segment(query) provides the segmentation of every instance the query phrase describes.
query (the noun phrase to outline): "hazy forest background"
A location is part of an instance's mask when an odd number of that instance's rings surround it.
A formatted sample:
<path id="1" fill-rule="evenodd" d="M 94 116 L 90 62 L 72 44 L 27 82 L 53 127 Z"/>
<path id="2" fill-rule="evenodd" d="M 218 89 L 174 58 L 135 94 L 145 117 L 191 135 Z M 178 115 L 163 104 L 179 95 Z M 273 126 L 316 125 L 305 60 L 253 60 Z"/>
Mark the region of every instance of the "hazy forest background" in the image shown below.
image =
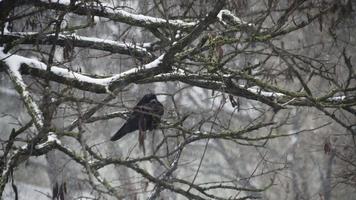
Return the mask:
<path id="1" fill-rule="evenodd" d="M 350 0 L 114 0 L 0 0 L 0 191 L 1 199 L 207 199 L 230 199 L 347 200 L 356 197 L 356 1 Z M 146 153 L 138 146 L 138 133 L 134 132 L 115 142 L 109 140 L 112 134 L 119 129 L 138 100 L 145 94 L 155 92 L 166 109 L 158 130 L 147 132 L 145 141 Z"/>

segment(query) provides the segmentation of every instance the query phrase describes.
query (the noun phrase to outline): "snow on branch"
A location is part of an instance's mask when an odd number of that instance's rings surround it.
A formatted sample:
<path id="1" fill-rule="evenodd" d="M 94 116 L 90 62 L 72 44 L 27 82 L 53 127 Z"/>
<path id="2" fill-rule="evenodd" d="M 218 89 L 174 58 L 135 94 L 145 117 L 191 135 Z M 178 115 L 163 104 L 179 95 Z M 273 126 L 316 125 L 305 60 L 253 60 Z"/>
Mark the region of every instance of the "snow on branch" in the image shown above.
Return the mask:
<path id="1" fill-rule="evenodd" d="M 93 5 L 87 6 L 78 4 L 74 6 L 74 9 L 70 7 L 70 1 L 67 0 L 55 1 L 52 2 L 47 0 L 32 0 L 27 2 L 28 3 L 43 7 L 50 9 L 66 11 L 70 10 L 70 11 L 79 15 L 87 15 L 87 13 L 100 17 L 104 17 L 110 19 L 114 21 L 120 22 L 140 27 L 148 27 L 156 28 L 169 27 L 179 29 L 189 29 L 194 27 L 198 24 L 197 22 L 187 21 L 177 19 L 173 20 L 156 17 L 147 16 L 145 15 L 132 13 L 118 7 L 112 4 L 108 3 L 101 3 L 95 6 Z M 217 16 L 218 20 L 224 24 L 236 25 L 243 26 L 253 27 L 253 24 L 244 21 L 238 17 L 233 14 L 228 10 L 221 10 Z"/>
<path id="2" fill-rule="evenodd" d="M 197 24 L 194 22 L 186 22 L 182 20 L 168 20 L 161 18 L 154 17 L 142 15 L 143 14 L 135 14 L 122 10 L 112 10 L 111 14 L 112 14 L 116 15 L 117 19 L 122 19 L 125 21 L 131 21 L 136 22 L 132 25 L 143 24 L 147 26 L 154 26 L 156 27 L 165 24 L 176 27 L 183 28 L 189 28 L 194 26 Z"/>
<path id="3" fill-rule="evenodd" d="M 1 52 L 0 55 L 0 60 L 3 60 L 11 73 L 11 76 L 17 81 L 21 88 L 26 88 L 21 78 L 21 73 L 28 74 L 42 78 L 49 78 L 49 80 L 73 86 L 79 89 L 100 93 L 106 93 L 120 87 L 124 87 L 138 79 L 144 78 L 151 74 L 160 73 L 160 65 L 164 56 L 164 54 L 150 63 L 145 65 L 133 68 L 124 72 L 107 77 L 97 77 L 86 75 L 72 71 L 68 69 L 56 66 L 52 66 L 48 73 L 46 64 L 34 59 L 27 58 L 17 55 L 5 54 Z M 39 116 L 37 107 L 32 106 L 30 107 L 33 112 L 33 117 Z M 31 105 L 32 98 L 26 98 Z M 39 121 L 42 121 L 42 118 L 37 117 Z M 23 93 L 22 95 L 27 95 L 27 93 Z"/>
<path id="4" fill-rule="evenodd" d="M 299 92 L 287 91 L 283 89 L 275 86 L 271 87 L 267 86 L 266 83 L 260 84 L 262 86 L 256 86 L 258 85 L 248 87 L 242 84 L 228 84 L 230 75 L 229 74 L 220 76 L 196 74 L 187 72 L 180 69 L 175 69 L 175 71 L 167 73 L 159 74 L 151 78 L 144 80 L 139 83 L 159 82 L 166 81 L 178 81 L 194 86 L 207 89 L 219 91 L 233 95 L 249 99 L 258 101 L 271 106 L 277 109 L 284 107 L 288 105 L 293 106 L 314 106 L 314 104 L 301 93 Z M 320 97 L 317 99 L 322 99 L 322 103 L 327 107 L 338 107 L 343 104 L 352 104 L 356 99 L 353 97 L 346 98 L 345 96 L 341 95 L 325 98 Z M 238 77 L 242 80 L 245 79 L 242 77 Z"/>
<path id="5" fill-rule="evenodd" d="M 50 145 L 55 144 L 61 144 L 61 142 L 58 138 L 56 134 L 53 132 L 49 132 L 48 134 L 47 141 L 46 141 L 43 143 L 39 144 L 35 146 L 35 149 L 41 149 L 45 148 Z"/>
<path id="6" fill-rule="evenodd" d="M 138 45 L 134 43 L 128 42 L 119 42 L 111 40 L 92 37 L 81 36 L 74 34 L 59 34 L 56 41 L 59 46 L 64 46 L 70 42 L 74 47 L 89 48 L 99 50 L 108 51 L 114 53 L 118 53 L 127 55 L 131 55 L 135 57 L 143 59 L 144 57 L 153 58 L 153 55 L 147 51 L 147 49 Z M 52 44 L 55 39 L 55 34 L 40 34 L 36 32 L 6 32 L 0 39 L 1 42 L 7 42 L 16 40 L 21 42 L 23 44 L 31 44 L 35 43 L 52 45 Z"/>
<path id="7" fill-rule="evenodd" d="M 38 130 L 40 130 L 43 126 L 43 117 L 42 113 L 37 105 L 34 101 L 31 95 L 27 90 L 27 85 L 23 82 L 22 77 L 19 72 L 13 69 L 14 68 L 9 68 L 8 67 L 7 72 L 17 91 L 20 95 L 28 111 L 28 112 L 32 118 L 37 129 Z"/>
<path id="8" fill-rule="evenodd" d="M 29 156 L 33 156 L 35 155 L 37 156 L 45 154 L 50 151 L 56 147 L 56 145 L 61 145 L 61 142 L 53 132 L 50 132 L 46 141 L 40 144 L 38 144 L 34 146 L 32 145 L 26 144 L 20 147 L 11 154 L 11 156 L 6 159 L 6 163 L 4 163 L 2 174 L 1 177 L 6 181 L 0 181 L 0 191 L 1 189 L 2 191 L 6 184 L 8 179 L 11 174 L 13 169 L 20 164 L 28 159 Z"/>
<path id="9" fill-rule="evenodd" d="M 25 84 L 19 71 L 21 63 L 21 61 L 16 59 L 9 59 L 9 55 L 5 54 L 2 52 L 3 48 L 0 48 L 0 59 L 6 63 L 8 67 L 7 67 L 6 71 L 14 85 L 17 92 L 18 92 L 22 99 L 29 113 L 33 120 L 35 125 L 38 130 L 41 130 L 43 126 L 43 116 L 38 106 L 33 99 L 31 95 L 27 90 L 27 85 Z"/>
<path id="10" fill-rule="evenodd" d="M 26 3 L 32 4 L 36 6 L 44 7 L 48 9 L 60 10 L 65 11 L 70 11 L 74 13 L 79 15 L 83 15 L 87 16 L 89 13 L 95 16 L 108 18 L 114 21 L 125 23 L 131 25 L 142 27 L 152 27 L 156 28 L 163 27 L 184 28 L 182 29 L 195 27 L 196 22 L 188 22 L 181 20 L 168 20 L 161 18 L 148 16 L 140 14 L 136 14 L 128 12 L 124 10 L 113 5 L 101 3 L 96 6 L 94 5 L 87 6 L 78 4 L 74 6 L 74 8 L 69 5 L 71 3 L 68 1 L 59 1 L 37 0 L 31 0 Z"/>
<path id="11" fill-rule="evenodd" d="M 254 25 L 250 23 L 248 23 L 237 17 L 228 10 L 221 10 L 217 17 L 219 21 L 226 25 L 226 24 L 235 25 L 241 25 L 248 26 L 252 27 Z"/>

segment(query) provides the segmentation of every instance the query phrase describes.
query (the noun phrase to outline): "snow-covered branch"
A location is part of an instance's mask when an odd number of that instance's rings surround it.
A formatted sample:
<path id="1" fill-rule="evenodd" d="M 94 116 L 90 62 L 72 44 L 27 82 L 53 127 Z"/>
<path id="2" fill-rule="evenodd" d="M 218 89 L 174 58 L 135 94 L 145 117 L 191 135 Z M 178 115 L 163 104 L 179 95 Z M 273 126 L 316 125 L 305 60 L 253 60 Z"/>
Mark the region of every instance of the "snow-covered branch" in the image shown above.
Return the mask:
<path id="1" fill-rule="evenodd" d="M 55 66 L 51 67 L 51 71 L 47 73 L 45 64 L 34 59 L 25 58 L 17 55 L 1 54 L 0 59 L 4 59 L 5 63 L 10 66 L 9 63 L 15 63 L 17 67 L 18 73 L 16 77 L 21 76 L 19 73 L 28 74 L 38 77 L 45 78 L 49 78 L 53 81 L 69 85 L 82 90 L 98 93 L 106 93 L 114 90 L 118 88 L 123 88 L 132 83 L 162 82 L 163 81 L 178 81 L 203 88 L 215 90 L 258 101 L 271 106 L 276 109 L 280 109 L 287 105 L 306 106 L 313 106 L 314 104 L 300 94 L 291 92 L 285 93 L 283 89 L 274 88 L 270 87 L 268 91 L 258 86 L 247 87 L 244 85 L 226 85 L 228 82 L 228 75 L 223 82 L 221 77 L 210 76 L 206 76 L 198 74 L 191 74 L 180 71 L 176 71 L 168 73 L 160 66 L 165 55 L 161 56 L 152 62 L 140 67 L 136 67 L 121 73 L 106 77 L 97 77 L 86 75 L 63 68 Z M 334 107 L 343 104 L 349 104 L 353 99 L 346 98 L 345 96 L 336 96 L 322 100 L 326 107 Z M 35 114 L 32 116 L 40 116 Z"/>
<path id="2" fill-rule="evenodd" d="M 90 13 L 95 16 L 108 18 L 114 21 L 125 23 L 131 25 L 142 27 L 153 28 L 160 28 L 165 27 L 167 28 L 186 29 L 192 28 L 199 23 L 193 21 L 187 20 L 166 19 L 157 17 L 153 17 L 145 15 L 132 13 L 125 10 L 110 3 L 102 3 L 97 5 L 93 5 L 87 6 L 81 4 L 77 4 L 73 6 L 70 6 L 70 1 L 53 1 L 53 2 L 45 0 L 25 0 L 26 3 L 50 9 L 66 11 L 70 11 L 79 15 L 86 15 Z M 220 21 L 225 24 L 227 23 L 232 25 L 236 25 L 253 27 L 253 24 L 245 22 L 241 19 L 235 16 L 231 11 L 227 10 L 221 10 L 217 16 Z"/>
<path id="3" fill-rule="evenodd" d="M 145 78 L 151 74 L 153 75 L 161 73 L 160 63 L 164 55 L 162 55 L 158 58 L 150 63 L 142 66 L 133 68 L 124 72 L 107 77 L 97 77 L 86 75 L 72 71 L 69 69 L 63 68 L 56 66 L 52 66 L 50 71 L 48 73 L 46 64 L 34 59 L 26 58 L 22 56 L 0 53 L 0 59 L 4 61 L 8 69 L 15 69 L 15 74 L 11 77 L 21 77 L 20 73 L 24 74 L 28 74 L 39 77 L 44 78 L 49 78 L 49 80 L 57 82 L 64 84 L 70 85 L 79 89 L 90 91 L 97 93 L 105 93 L 109 91 L 113 91 L 119 87 L 124 87 L 131 83 L 132 83 L 139 79 Z"/>
<path id="4" fill-rule="evenodd" d="M 36 103 L 33 99 L 31 95 L 27 90 L 26 87 L 27 87 L 25 83 L 23 81 L 21 76 L 18 71 L 11 69 L 13 68 L 7 68 L 7 73 L 12 81 L 17 91 L 21 97 L 28 111 L 28 112 L 34 121 L 35 126 L 39 131 L 43 126 L 43 117 L 42 113 Z"/>
<path id="5" fill-rule="evenodd" d="M 15 87 L 15 88 L 21 97 L 27 109 L 29 114 L 32 118 L 36 127 L 39 131 L 42 129 L 44 123 L 43 122 L 43 116 L 38 106 L 29 92 L 28 93 L 27 86 L 23 80 L 19 70 L 20 70 L 21 61 L 16 59 L 7 59 L 8 55 L 4 54 L 0 48 L 0 59 L 5 62 L 7 66 L 6 71 L 9 76 Z"/>
<path id="6" fill-rule="evenodd" d="M 81 36 L 74 34 L 59 34 L 56 43 L 57 45 L 64 46 L 69 44 L 75 47 L 87 48 L 106 51 L 116 53 L 133 56 L 139 59 L 148 58 L 153 58 L 153 55 L 147 51 L 147 49 L 137 44 L 128 42 L 119 42 L 111 40 L 92 37 Z M 36 32 L 6 32 L 0 38 L 0 42 L 11 42 L 15 40 L 19 41 L 22 44 L 33 44 L 35 43 L 52 45 L 55 38 L 55 34 L 40 34 Z"/>
<path id="7" fill-rule="evenodd" d="M 154 27 L 152 28 L 168 27 L 180 29 L 185 29 L 194 27 L 198 23 L 181 20 L 168 20 L 161 18 L 148 16 L 140 14 L 131 13 L 126 11 L 121 8 L 117 8 L 115 5 L 105 4 L 102 3 L 97 5 L 87 5 L 77 4 L 73 6 L 70 6 L 70 1 L 59 1 L 37 0 L 24 0 L 24 3 L 31 4 L 33 5 L 50 9 L 65 11 L 70 11 L 76 14 L 81 15 L 87 16 L 89 12 L 93 16 L 103 17 L 117 22 L 120 22 L 140 27 Z"/>
<path id="8" fill-rule="evenodd" d="M 48 135 L 47 140 L 42 143 L 38 144 L 34 146 L 27 144 L 24 145 L 19 148 L 12 153 L 11 156 L 6 159 L 6 163 L 1 167 L 2 172 L 0 182 L 0 192 L 4 192 L 3 191 L 8 180 L 12 173 L 13 169 L 23 162 L 27 160 L 30 156 L 37 156 L 45 154 L 55 148 L 56 145 L 61 145 L 60 141 L 57 137 L 55 133 L 51 132 Z"/>
<path id="9" fill-rule="evenodd" d="M 277 109 L 290 105 L 291 106 L 303 106 L 314 107 L 313 103 L 299 92 L 288 91 L 287 93 L 283 88 L 275 87 L 267 87 L 265 82 L 260 86 L 248 86 L 241 84 L 228 84 L 231 77 L 231 75 L 219 75 L 221 76 L 198 74 L 185 72 L 181 70 L 176 70 L 170 73 L 163 73 L 139 82 L 140 83 L 175 81 L 179 81 L 194 86 L 219 91 L 241 97 L 258 101 L 271 106 Z M 354 105 L 356 98 L 354 97 L 347 97 L 343 95 L 336 96 L 325 98 L 320 97 L 317 99 L 323 99 L 321 101 L 325 107 L 338 107 L 341 105 Z M 236 79 L 244 80 L 244 77 L 235 76 Z M 261 81 L 257 81 L 258 84 Z"/>
<path id="10" fill-rule="evenodd" d="M 236 16 L 228 10 L 221 10 L 219 14 L 217 16 L 219 21 L 226 25 L 227 24 L 238 26 L 244 26 L 253 27 L 253 24 L 249 23 L 246 22 Z"/>
<path id="11" fill-rule="evenodd" d="M 220 11 L 224 4 L 224 2 L 219 2 L 217 5 L 202 22 L 197 25 L 190 33 L 180 40 L 175 43 L 166 53 L 150 63 L 143 66 L 133 68 L 125 72 L 107 77 L 98 77 L 90 76 L 79 73 L 63 68 L 52 65 L 50 71 L 47 71 L 47 65 L 34 59 L 31 59 L 16 55 L 4 54 L 0 55 L 0 59 L 4 59 L 8 63 L 15 60 L 17 62 L 19 71 L 24 74 L 29 74 L 61 83 L 70 85 L 83 90 L 99 93 L 103 93 L 127 86 L 129 84 L 158 74 L 170 71 L 173 63 L 175 54 L 182 50 L 199 36 L 200 33 L 205 30 L 208 25 L 215 21 L 216 17 Z"/>

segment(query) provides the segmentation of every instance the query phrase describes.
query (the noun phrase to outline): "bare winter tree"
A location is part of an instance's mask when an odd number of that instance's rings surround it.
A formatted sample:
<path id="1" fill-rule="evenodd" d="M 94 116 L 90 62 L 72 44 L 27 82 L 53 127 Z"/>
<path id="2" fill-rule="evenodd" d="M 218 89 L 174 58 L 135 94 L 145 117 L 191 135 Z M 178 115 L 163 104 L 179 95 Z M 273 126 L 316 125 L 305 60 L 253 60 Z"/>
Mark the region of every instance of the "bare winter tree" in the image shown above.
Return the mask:
<path id="1" fill-rule="evenodd" d="M 5 199 L 178 199 L 347 199 L 356 192 L 356 76 L 355 72 L 356 22 L 355 3 L 350 0 L 210 0 L 187 0 L 173 1 L 151 0 L 111 1 L 105 0 L 0 0 L 0 110 L 1 114 L 0 195 Z M 136 104 L 146 93 L 155 93 L 164 107 L 164 114 L 157 129 L 141 128 L 147 119 L 139 121 L 137 131 L 128 134 L 117 141 L 110 141 L 111 137 L 137 109 Z"/>

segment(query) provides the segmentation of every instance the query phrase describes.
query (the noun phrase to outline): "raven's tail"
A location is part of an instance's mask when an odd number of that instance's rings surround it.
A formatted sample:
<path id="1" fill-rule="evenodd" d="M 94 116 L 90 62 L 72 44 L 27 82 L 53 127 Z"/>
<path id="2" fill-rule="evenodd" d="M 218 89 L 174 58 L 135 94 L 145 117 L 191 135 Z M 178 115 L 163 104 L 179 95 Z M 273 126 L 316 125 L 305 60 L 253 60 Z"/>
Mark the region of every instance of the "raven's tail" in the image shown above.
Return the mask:
<path id="1" fill-rule="evenodd" d="M 138 129 L 131 123 L 127 122 L 111 137 L 111 139 L 109 140 L 114 141 L 119 140 L 121 138 L 126 135 L 126 134 L 134 131 Z"/>

